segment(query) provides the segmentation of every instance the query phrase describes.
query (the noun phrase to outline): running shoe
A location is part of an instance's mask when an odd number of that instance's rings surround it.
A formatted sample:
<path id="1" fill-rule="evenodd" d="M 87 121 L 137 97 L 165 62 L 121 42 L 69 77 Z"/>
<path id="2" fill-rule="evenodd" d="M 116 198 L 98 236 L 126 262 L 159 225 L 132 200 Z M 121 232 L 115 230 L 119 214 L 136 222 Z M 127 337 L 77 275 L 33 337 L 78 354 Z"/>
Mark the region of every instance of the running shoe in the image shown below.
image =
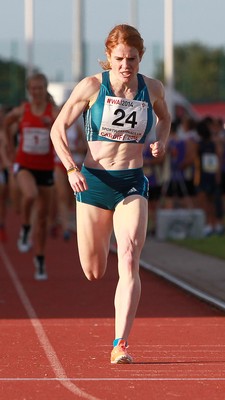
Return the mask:
<path id="1" fill-rule="evenodd" d="M 32 245 L 30 239 L 30 235 L 28 230 L 28 232 L 22 227 L 20 231 L 19 236 L 17 243 L 18 250 L 22 253 L 26 253 L 27 252 L 31 249 Z"/>
<path id="2" fill-rule="evenodd" d="M 120 340 L 117 346 L 114 347 L 111 353 L 111 363 L 114 364 L 131 364 L 133 361 L 131 356 L 127 353 L 127 349 L 128 347 L 125 340 Z"/>
<path id="3" fill-rule="evenodd" d="M 48 276 L 46 272 L 46 267 L 44 262 L 40 262 L 37 258 L 37 257 L 34 258 L 35 272 L 34 279 L 37 280 L 47 280 L 48 278 Z"/>

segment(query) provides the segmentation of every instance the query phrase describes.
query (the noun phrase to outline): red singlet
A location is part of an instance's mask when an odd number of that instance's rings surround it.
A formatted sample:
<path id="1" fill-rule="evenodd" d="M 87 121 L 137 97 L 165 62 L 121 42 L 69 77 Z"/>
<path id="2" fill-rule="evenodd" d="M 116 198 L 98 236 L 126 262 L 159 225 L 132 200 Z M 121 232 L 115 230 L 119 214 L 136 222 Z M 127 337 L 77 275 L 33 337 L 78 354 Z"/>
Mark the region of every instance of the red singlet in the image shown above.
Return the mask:
<path id="1" fill-rule="evenodd" d="M 53 145 L 50 138 L 50 130 L 54 120 L 52 112 L 52 104 L 48 103 L 44 112 L 42 115 L 36 115 L 32 114 L 30 103 L 25 103 L 23 116 L 19 126 L 19 145 L 16 156 L 15 162 L 24 167 L 37 170 L 54 170 L 54 156 Z"/>

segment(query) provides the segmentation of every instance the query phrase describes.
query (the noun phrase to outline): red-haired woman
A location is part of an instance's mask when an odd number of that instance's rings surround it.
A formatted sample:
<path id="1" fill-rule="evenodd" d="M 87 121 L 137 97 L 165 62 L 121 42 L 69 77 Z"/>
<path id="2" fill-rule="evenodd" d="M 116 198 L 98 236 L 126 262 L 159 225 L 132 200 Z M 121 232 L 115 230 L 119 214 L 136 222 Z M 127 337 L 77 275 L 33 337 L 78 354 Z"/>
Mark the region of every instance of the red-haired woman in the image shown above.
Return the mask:
<path id="1" fill-rule="evenodd" d="M 106 270 L 111 236 L 113 228 L 117 242 L 119 279 L 115 295 L 115 338 L 111 355 L 111 363 L 132 363 L 132 358 L 127 352 L 128 339 L 136 313 L 141 293 L 141 286 L 139 274 L 139 259 L 145 241 L 148 216 L 148 181 L 143 172 L 143 148 L 146 137 L 151 130 L 154 112 L 157 116 L 156 133 L 156 141 L 150 145 L 153 157 L 163 157 L 170 129 L 170 117 L 165 101 L 163 84 L 157 80 L 142 75 L 138 71 L 145 50 L 142 37 L 134 27 L 124 24 L 115 26 L 109 34 L 105 42 L 107 61 L 100 63 L 105 72 L 84 78 L 74 89 L 70 97 L 62 109 L 51 130 L 51 137 L 56 151 L 67 170 L 69 182 L 76 196 L 78 248 L 81 264 L 86 277 L 90 280 L 102 278 Z M 80 172 L 73 160 L 68 144 L 66 129 L 84 113 L 85 129 L 88 149 Z"/>

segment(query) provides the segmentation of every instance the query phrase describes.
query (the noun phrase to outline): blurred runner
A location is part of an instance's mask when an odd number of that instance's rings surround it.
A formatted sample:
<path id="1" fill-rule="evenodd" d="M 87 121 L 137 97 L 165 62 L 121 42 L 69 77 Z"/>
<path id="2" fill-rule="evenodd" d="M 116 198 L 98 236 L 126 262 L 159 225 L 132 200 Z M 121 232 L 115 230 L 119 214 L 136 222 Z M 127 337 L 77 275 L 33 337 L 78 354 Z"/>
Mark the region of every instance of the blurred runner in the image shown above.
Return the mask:
<path id="1" fill-rule="evenodd" d="M 53 122 L 57 115 L 58 111 L 51 96 L 49 94 L 47 90 L 48 83 L 45 75 L 38 73 L 29 77 L 27 84 L 27 88 L 30 100 L 13 109 L 5 118 L 5 128 L 8 135 L 11 126 L 16 122 L 19 124 L 19 142 L 15 158 L 11 160 L 14 165 L 14 171 L 21 194 L 21 220 L 22 224 L 18 240 L 18 248 L 20 252 L 27 252 L 32 248 L 31 233 L 34 243 L 34 251 L 35 279 L 42 280 L 47 279 L 47 275 L 45 263 L 45 251 L 49 210 L 52 199 L 53 178 L 54 164 L 54 152 L 52 144 L 50 140 L 50 130 Z M 9 154 L 13 154 L 12 149 L 9 149 Z M 13 142 L 9 141 L 9 148 Z"/>

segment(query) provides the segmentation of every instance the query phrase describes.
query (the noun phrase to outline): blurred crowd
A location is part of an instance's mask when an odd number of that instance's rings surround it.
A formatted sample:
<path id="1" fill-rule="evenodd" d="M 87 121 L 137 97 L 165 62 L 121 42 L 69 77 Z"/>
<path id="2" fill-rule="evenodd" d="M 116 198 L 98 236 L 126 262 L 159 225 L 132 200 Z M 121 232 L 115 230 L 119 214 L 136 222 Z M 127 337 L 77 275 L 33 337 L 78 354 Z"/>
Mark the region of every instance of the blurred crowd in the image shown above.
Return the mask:
<path id="1" fill-rule="evenodd" d="M 156 229 L 156 218 L 157 210 L 162 209 L 174 209 L 178 208 L 193 209 L 203 209 L 205 217 L 205 224 L 203 234 L 205 237 L 215 234 L 220 235 L 224 234 L 225 180 L 225 136 L 224 123 L 222 119 L 207 117 L 197 121 L 189 116 L 185 115 L 182 119 L 172 122 L 168 147 L 165 158 L 159 161 L 153 158 L 149 150 L 149 144 L 147 144 L 144 153 L 144 163 L 145 175 L 149 178 L 150 187 L 149 210 L 149 233 L 154 234 Z"/>
<path id="2" fill-rule="evenodd" d="M 45 248 L 48 235 L 59 236 L 65 241 L 69 241 L 75 229 L 75 204 L 74 197 L 68 181 L 66 170 L 55 153 L 50 138 L 50 130 L 59 110 L 47 89 L 47 78 L 42 74 L 36 74 L 27 81 L 28 100 L 14 108 L 0 107 L 0 241 L 5 243 L 10 235 L 7 226 L 7 214 L 10 206 L 21 218 L 21 227 L 18 237 L 17 247 L 19 252 L 26 252 L 34 248 L 35 279 L 47 279 L 47 274 L 45 262 Z M 144 172 L 149 180 L 150 185 L 148 234 L 155 235 L 157 222 L 156 217 L 158 209 L 203 209 L 205 216 L 204 236 L 215 234 L 220 235 L 224 234 L 225 180 L 225 133 L 223 120 L 207 117 L 197 121 L 185 115 L 182 119 L 172 122 L 170 136 L 166 156 L 160 160 L 153 157 L 150 150 L 151 134 L 145 145 L 144 152 Z M 68 139 L 71 152 L 77 165 L 81 167 L 86 151 L 86 143 L 83 128 L 83 120 L 68 128 Z"/>

